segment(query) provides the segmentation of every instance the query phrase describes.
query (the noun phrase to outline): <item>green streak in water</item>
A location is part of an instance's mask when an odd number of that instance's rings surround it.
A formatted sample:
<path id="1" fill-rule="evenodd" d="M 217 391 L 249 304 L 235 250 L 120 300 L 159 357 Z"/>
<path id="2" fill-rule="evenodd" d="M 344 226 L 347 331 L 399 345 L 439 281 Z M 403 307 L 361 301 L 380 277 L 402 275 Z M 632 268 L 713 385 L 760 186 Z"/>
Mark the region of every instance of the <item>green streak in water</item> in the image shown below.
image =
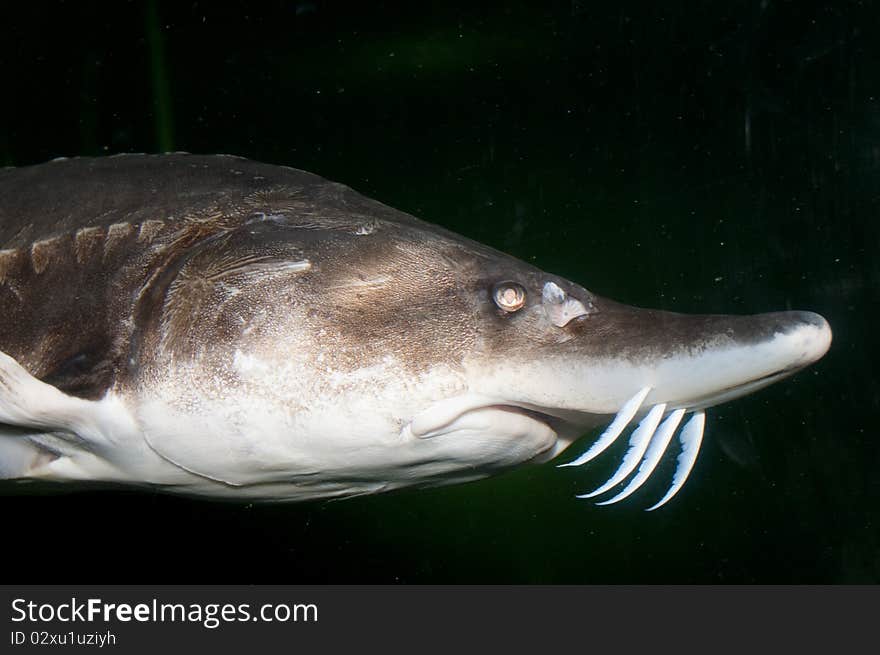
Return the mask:
<path id="1" fill-rule="evenodd" d="M 160 24 L 156 0 L 150 0 L 146 7 L 146 34 L 150 57 L 150 65 L 153 94 L 156 137 L 159 152 L 174 151 L 173 122 L 168 78 L 165 60 L 164 40 Z"/>

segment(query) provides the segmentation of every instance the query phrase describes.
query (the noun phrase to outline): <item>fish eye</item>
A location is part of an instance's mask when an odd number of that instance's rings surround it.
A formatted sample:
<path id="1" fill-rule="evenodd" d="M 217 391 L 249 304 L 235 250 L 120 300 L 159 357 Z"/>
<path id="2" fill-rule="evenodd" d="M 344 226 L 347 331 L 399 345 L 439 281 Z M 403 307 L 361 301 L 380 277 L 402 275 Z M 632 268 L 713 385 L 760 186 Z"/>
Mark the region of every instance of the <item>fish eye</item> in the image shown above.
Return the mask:
<path id="1" fill-rule="evenodd" d="M 516 312 L 524 306 L 526 298 L 526 294 L 525 290 L 520 284 L 510 281 L 507 281 L 496 284 L 493 290 L 493 299 L 496 305 L 502 310 L 509 313 Z"/>

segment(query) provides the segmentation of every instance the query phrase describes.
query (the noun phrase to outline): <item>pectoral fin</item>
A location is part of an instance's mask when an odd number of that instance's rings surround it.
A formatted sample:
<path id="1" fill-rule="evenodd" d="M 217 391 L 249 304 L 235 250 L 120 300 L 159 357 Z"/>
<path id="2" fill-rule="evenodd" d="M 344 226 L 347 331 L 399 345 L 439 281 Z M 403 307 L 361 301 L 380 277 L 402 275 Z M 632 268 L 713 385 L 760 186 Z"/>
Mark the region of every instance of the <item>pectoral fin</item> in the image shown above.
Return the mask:
<path id="1" fill-rule="evenodd" d="M 85 422 L 95 403 L 65 394 L 55 387 L 41 381 L 32 375 L 13 358 L 0 350 L 0 423 L 35 430 L 66 430 L 74 432 Z"/>
<path id="2" fill-rule="evenodd" d="M 0 478 L 36 477 L 57 478 L 90 478 L 89 468 L 82 468 L 77 462 L 83 457 L 93 464 L 104 461 L 114 438 L 124 433 L 129 434 L 134 428 L 127 412 L 116 399 L 106 398 L 99 401 L 89 401 L 69 395 L 35 377 L 11 356 L 0 351 L 0 449 Z"/>

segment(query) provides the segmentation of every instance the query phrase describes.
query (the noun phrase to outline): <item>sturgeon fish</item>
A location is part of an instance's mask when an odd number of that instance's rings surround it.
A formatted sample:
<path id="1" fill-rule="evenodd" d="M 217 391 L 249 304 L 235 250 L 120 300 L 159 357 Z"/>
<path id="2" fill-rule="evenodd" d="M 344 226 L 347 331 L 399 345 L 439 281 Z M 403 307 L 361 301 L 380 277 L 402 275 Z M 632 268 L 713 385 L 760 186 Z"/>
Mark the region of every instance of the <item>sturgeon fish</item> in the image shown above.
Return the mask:
<path id="1" fill-rule="evenodd" d="M 624 434 L 629 441 L 618 469 L 605 484 L 581 496 L 612 504 L 629 496 L 649 479 L 668 450 L 678 461 L 669 490 L 650 509 L 664 504 L 681 488 L 697 457 L 705 425 L 705 409 L 767 386 L 818 360 L 831 345 L 830 325 L 818 314 L 794 311 L 747 316 L 687 315 L 627 306 L 596 295 L 581 286 L 303 171 L 226 156 L 171 154 L 68 159 L 0 171 L 0 476 L 11 480 L 102 481 L 135 484 L 185 494 L 267 500 L 303 500 L 469 481 L 526 463 L 549 461 L 590 430 L 611 423 L 590 448 L 560 465 L 580 466 L 599 456 Z"/>

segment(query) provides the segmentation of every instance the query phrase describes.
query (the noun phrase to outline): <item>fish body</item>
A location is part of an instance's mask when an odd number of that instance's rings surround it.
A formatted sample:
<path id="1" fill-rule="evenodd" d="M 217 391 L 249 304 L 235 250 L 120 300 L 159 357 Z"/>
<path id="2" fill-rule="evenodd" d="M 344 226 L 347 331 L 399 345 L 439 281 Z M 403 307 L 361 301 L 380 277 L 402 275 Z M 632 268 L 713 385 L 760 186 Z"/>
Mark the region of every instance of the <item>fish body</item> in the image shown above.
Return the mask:
<path id="1" fill-rule="evenodd" d="M 234 157 L 174 154 L 65 159 L 0 173 L 0 478 L 67 481 L 98 480 L 144 485 L 180 493 L 253 499 L 292 500 L 350 496 L 399 488 L 463 482 L 522 464 L 553 459 L 586 431 L 612 421 L 593 448 L 566 464 L 585 464 L 634 427 L 624 462 L 600 494 L 631 480 L 618 496 L 630 494 L 648 478 L 676 433 L 684 446 L 671 495 L 681 486 L 699 449 L 707 407 L 743 395 L 791 374 L 822 356 L 830 345 L 831 331 L 823 317 L 804 311 L 745 316 L 692 316 L 630 307 L 309 173 Z"/>

